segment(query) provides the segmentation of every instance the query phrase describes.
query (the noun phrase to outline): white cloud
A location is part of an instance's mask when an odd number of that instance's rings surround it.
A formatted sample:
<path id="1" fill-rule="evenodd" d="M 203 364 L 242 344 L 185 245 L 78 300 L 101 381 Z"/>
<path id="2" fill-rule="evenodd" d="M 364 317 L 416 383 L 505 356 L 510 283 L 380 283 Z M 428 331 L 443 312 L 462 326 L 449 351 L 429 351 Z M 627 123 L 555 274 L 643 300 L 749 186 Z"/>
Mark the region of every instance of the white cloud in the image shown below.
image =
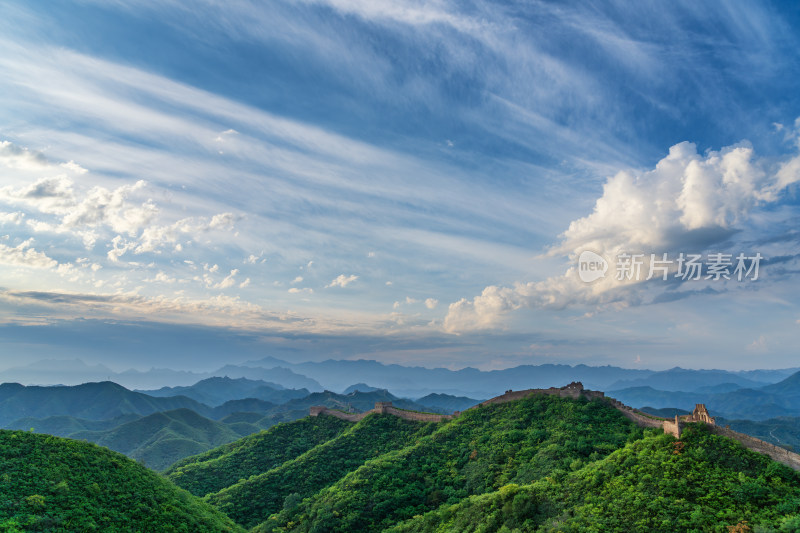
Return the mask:
<path id="1" fill-rule="evenodd" d="M 747 351 L 754 353 L 758 353 L 762 354 L 768 352 L 768 343 L 767 338 L 763 335 L 761 335 L 746 347 Z"/>
<path id="2" fill-rule="evenodd" d="M 231 229 L 235 216 L 231 213 L 223 213 L 212 216 L 211 221 L 205 217 L 190 217 L 179 220 L 171 225 L 151 226 L 144 229 L 138 239 L 138 243 L 133 248 L 135 254 L 150 252 L 158 252 L 162 247 L 176 243 L 181 235 L 190 235 L 195 238 L 198 234 L 218 229 Z"/>
<path id="3" fill-rule="evenodd" d="M 239 269 L 233 269 L 223 280 L 213 286 L 213 288 L 218 289 L 225 289 L 230 287 L 235 284 L 235 276 L 239 273 Z"/>
<path id="4" fill-rule="evenodd" d="M 145 279 L 144 282 L 155 282 L 169 284 L 175 283 L 176 281 L 175 277 L 171 277 L 164 272 L 163 271 L 159 271 L 154 278 L 150 279 Z"/>
<path id="5" fill-rule="evenodd" d="M 20 203 L 36 210 L 41 213 L 60 216 L 59 228 L 63 230 L 77 228 L 107 226 L 116 232 L 133 236 L 153 219 L 158 211 L 154 203 L 150 199 L 138 205 L 126 201 L 130 195 L 146 186 L 146 181 L 140 180 L 131 185 L 124 185 L 112 190 L 98 186 L 91 188 L 81 197 L 74 187 L 74 183 L 67 175 L 41 178 L 28 186 L 16 189 L 10 186 L 0 188 L 0 199 L 10 203 Z"/>
<path id="6" fill-rule="evenodd" d="M 250 285 L 251 281 L 251 280 L 248 276 L 243 282 L 239 284 L 239 288 L 245 288 Z"/>
<path id="7" fill-rule="evenodd" d="M 288 293 L 293 294 L 310 294 L 314 292 L 312 288 L 303 288 L 291 287 L 293 288 L 288 289 Z"/>
<path id="8" fill-rule="evenodd" d="M 33 239 L 28 239 L 15 247 L 11 247 L 4 244 L 0 244 L 0 263 L 10 265 L 24 266 L 34 268 L 46 269 L 55 268 L 59 266 L 56 260 L 49 257 L 43 252 L 35 250 L 32 246 Z"/>
<path id="9" fill-rule="evenodd" d="M 0 212 L 0 224 L 13 224 L 18 225 L 24 220 L 25 214 L 21 212 Z"/>
<path id="10" fill-rule="evenodd" d="M 439 302 L 437 299 L 432 298 L 428 298 L 425 300 L 425 304 L 428 309 L 435 309 L 437 306 Z"/>
<path id="11" fill-rule="evenodd" d="M 436 24 L 446 25 L 463 32 L 473 35 L 478 35 L 481 28 L 488 24 L 482 20 L 468 18 L 454 13 L 448 12 L 440 2 L 420 2 L 416 1 L 399 3 L 391 0 L 304 0 L 308 2 L 325 4 L 347 15 L 355 15 L 370 21 L 396 22 L 413 26 L 426 26 Z"/>
<path id="12" fill-rule="evenodd" d="M 73 228 L 87 226 L 94 227 L 102 225 L 106 225 L 118 233 L 123 233 L 132 236 L 153 220 L 158 211 L 154 203 L 148 200 L 139 205 L 131 205 L 126 200 L 132 193 L 145 187 L 147 182 L 140 180 L 132 185 L 125 185 L 113 190 L 102 187 L 94 187 L 86 195 L 84 199 L 69 207 L 69 211 L 62 217 L 62 225 Z"/>
<path id="13" fill-rule="evenodd" d="M 297 276 L 296 278 L 289 283 L 291 284 L 295 284 L 300 283 L 305 279 L 301 276 Z"/>
<path id="14" fill-rule="evenodd" d="M 8 141 L 2 141 L 0 144 L 0 163 L 10 168 L 25 170 L 38 170 L 47 169 L 52 166 L 43 154 L 19 147 Z"/>
<path id="15" fill-rule="evenodd" d="M 405 299 L 406 304 L 408 304 L 410 305 L 418 302 L 418 300 L 407 296 Z"/>
<path id="16" fill-rule="evenodd" d="M 353 275 L 348 276 L 341 274 L 327 285 L 326 288 L 335 287 L 337 286 L 343 288 L 347 287 L 351 283 L 357 280 L 359 276 Z"/>
<path id="17" fill-rule="evenodd" d="M 561 237 L 561 242 L 549 249 L 548 256 L 569 256 L 571 265 L 563 275 L 538 282 L 518 283 L 511 287 L 489 286 L 471 300 L 464 298 L 449 305 L 443 328 L 452 333 L 500 326 L 504 314 L 522 308 L 561 308 L 574 304 L 602 305 L 615 302 L 621 306 L 639 303 L 642 296 L 635 291 L 621 291 L 622 287 L 633 288 L 640 282 L 636 280 L 617 281 L 614 272 L 592 284 L 580 282 L 574 264 L 583 250 L 590 250 L 610 259 L 621 253 L 676 253 L 712 246 L 729 237 L 732 230 L 760 206 L 777 200 L 786 185 L 800 181 L 800 156 L 795 156 L 776 167 L 763 159 L 756 158 L 751 147 L 745 143 L 700 155 L 693 144 L 684 142 L 674 146 L 653 170 L 645 172 L 621 172 L 608 179 L 592 213 L 571 223 Z M 649 255 L 645 255 L 643 269 L 647 272 Z"/>
<path id="18" fill-rule="evenodd" d="M 108 259 L 115 263 L 119 261 L 120 257 L 137 246 L 135 242 L 126 242 L 119 234 L 110 241 L 111 249 L 107 253 Z"/>

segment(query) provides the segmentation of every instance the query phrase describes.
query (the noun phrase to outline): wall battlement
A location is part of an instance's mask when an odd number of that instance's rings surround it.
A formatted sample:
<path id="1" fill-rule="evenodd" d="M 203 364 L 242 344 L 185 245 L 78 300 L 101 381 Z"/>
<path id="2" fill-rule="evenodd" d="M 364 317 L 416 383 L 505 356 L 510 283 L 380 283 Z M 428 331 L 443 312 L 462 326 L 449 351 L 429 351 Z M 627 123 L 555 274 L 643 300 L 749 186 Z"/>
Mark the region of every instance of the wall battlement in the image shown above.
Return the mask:
<path id="1" fill-rule="evenodd" d="M 519 391 L 508 390 L 502 395 L 483 402 L 472 408 L 522 399 L 532 395 L 549 395 L 558 396 L 564 398 L 571 398 L 576 399 L 582 397 L 589 399 L 604 398 L 605 394 L 602 392 L 589 390 L 584 388 L 582 382 L 573 382 L 561 388 L 552 387 L 545 389 L 530 389 Z"/>
<path id="2" fill-rule="evenodd" d="M 310 416 L 318 416 L 322 414 L 356 422 L 361 420 L 367 416 L 374 413 L 379 414 L 390 414 L 404 419 L 427 422 L 439 422 L 452 419 L 456 415 L 447 415 L 409 411 L 393 407 L 392 402 L 376 402 L 374 409 L 361 413 L 348 413 L 323 406 L 314 406 L 310 407 Z"/>

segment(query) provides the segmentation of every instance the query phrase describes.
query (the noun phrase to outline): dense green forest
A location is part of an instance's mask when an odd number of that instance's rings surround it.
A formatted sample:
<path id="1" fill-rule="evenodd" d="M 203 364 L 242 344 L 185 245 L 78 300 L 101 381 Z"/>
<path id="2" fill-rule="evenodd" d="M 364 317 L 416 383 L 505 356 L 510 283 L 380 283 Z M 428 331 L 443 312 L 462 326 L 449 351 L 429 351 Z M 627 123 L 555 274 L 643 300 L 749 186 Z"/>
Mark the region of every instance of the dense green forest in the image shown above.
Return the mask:
<path id="1" fill-rule="evenodd" d="M 354 424 L 336 418 L 324 416 L 320 417 L 308 417 L 294 422 L 279 424 L 267 430 L 197 456 L 181 460 L 166 471 L 167 476 L 175 483 L 196 495 L 201 496 L 221 490 L 249 477 L 266 472 L 337 436 Z"/>
<path id="2" fill-rule="evenodd" d="M 646 438 L 631 443 L 607 457 L 572 472 L 561 472 L 526 485 L 508 484 L 489 494 L 476 496 L 407 521 L 392 529 L 395 533 L 416 532 L 529 531 L 553 532 L 620 531 L 663 532 L 668 533 L 679 531 L 800 532 L 800 474 L 764 456 L 745 449 L 734 441 L 711 434 L 704 425 L 689 426 L 679 441 L 652 429 Z"/>
<path id="3" fill-rule="evenodd" d="M 290 508 L 304 498 L 310 496 L 341 478 L 367 461 L 392 450 L 400 449 L 410 445 L 436 429 L 436 424 L 410 421 L 393 416 L 372 414 L 367 417 L 340 435 L 279 466 L 264 473 L 239 482 L 219 492 L 207 496 L 206 500 L 242 525 L 252 527 L 285 507 Z"/>
<path id="4" fill-rule="evenodd" d="M 616 410 L 599 401 L 569 400 L 548 396 L 531 396 L 524 400 L 492 405 L 468 411 L 452 421 L 441 424 L 435 432 L 400 450 L 390 452 L 369 461 L 334 484 L 292 507 L 288 506 L 257 529 L 261 531 L 279 530 L 294 531 L 377 531 L 436 508 L 443 504 L 453 504 L 471 495 L 493 491 L 509 483 L 523 484 L 578 468 L 587 462 L 598 460 L 631 441 L 641 438 L 642 430 L 632 424 Z"/>
<path id="5" fill-rule="evenodd" d="M 242 530 L 227 517 L 199 499 L 176 487 L 161 476 L 118 453 L 89 443 L 27 432 L 0 430 L 0 531 L 103 531 L 213 532 Z"/>
<path id="6" fill-rule="evenodd" d="M 162 470 L 182 458 L 200 453 L 223 444 L 235 441 L 242 436 L 226 425 L 201 416 L 189 409 L 179 409 L 160 413 L 155 413 L 110 429 L 101 431 L 81 431 L 71 434 L 70 438 L 87 440 L 122 453 L 156 470 Z"/>

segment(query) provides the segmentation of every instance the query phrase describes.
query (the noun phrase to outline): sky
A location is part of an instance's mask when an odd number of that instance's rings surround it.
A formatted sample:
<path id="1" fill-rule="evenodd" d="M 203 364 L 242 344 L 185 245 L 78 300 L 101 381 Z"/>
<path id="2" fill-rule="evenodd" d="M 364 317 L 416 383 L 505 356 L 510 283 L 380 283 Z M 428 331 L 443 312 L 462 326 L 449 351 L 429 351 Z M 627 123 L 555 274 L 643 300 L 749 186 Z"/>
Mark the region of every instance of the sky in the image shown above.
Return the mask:
<path id="1" fill-rule="evenodd" d="M 795 367 L 800 339 L 800 6 L 792 2 L 553 2 L 342 0 L 176 0 L 27 2 L 10 0 L 0 8 L 0 369 L 47 359 L 76 358 L 115 369 L 160 367 L 207 370 L 262 354 L 294 361 L 361 358 L 431 367 L 495 369 L 524 364 L 563 363 L 662 369 L 674 367 L 743 369 Z M 585 250 L 606 261 L 602 277 L 586 282 Z M 680 259 L 694 256 L 701 278 L 687 277 Z"/>

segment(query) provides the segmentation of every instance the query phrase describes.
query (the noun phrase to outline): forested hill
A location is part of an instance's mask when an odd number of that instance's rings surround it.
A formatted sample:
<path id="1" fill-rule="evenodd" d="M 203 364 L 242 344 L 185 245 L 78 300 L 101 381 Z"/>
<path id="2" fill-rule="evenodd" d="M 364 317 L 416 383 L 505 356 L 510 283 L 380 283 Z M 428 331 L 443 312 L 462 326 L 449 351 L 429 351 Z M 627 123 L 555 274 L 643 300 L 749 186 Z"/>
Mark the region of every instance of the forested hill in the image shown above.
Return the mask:
<path id="1" fill-rule="evenodd" d="M 684 431 L 680 442 L 665 434 L 653 434 L 629 444 L 605 458 L 575 470 L 522 485 L 511 483 L 485 494 L 471 497 L 404 522 L 388 530 L 397 533 L 424 532 L 525 531 L 576 533 L 589 531 L 606 532 L 613 531 L 666 533 L 698 531 L 779 533 L 800 531 L 800 474 L 764 456 L 745 449 L 732 440 L 712 434 L 706 425 L 693 424 Z M 294 530 L 308 530 L 299 526 Z"/>
<path id="2" fill-rule="evenodd" d="M 327 416 L 313 417 L 282 425 L 183 462 L 169 471 L 169 478 L 200 496 L 244 526 L 259 532 L 320 531 L 575 531 L 728 531 L 800 531 L 800 474 L 761 455 L 745 449 L 738 442 L 710 433 L 704 425 L 688 424 L 681 442 L 657 429 L 638 428 L 605 400 L 574 399 L 535 394 L 523 399 L 469 409 L 453 420 L 437 423 L 412 421 L 375 413 L 355 423 Z M 300 445 L 286 448 L 297 437 Z M 331 436 L 322 440 L 325 427 Z"/>
<path id="3" fill-rule="evenodd" d="M 243 530 L 228 518 L 201 500 L 178 488 L 159 475 L 120 454 L 89 443 L 27 432 L 0 430 L 0 531 L 91 531 L 214 532 Z"/>

